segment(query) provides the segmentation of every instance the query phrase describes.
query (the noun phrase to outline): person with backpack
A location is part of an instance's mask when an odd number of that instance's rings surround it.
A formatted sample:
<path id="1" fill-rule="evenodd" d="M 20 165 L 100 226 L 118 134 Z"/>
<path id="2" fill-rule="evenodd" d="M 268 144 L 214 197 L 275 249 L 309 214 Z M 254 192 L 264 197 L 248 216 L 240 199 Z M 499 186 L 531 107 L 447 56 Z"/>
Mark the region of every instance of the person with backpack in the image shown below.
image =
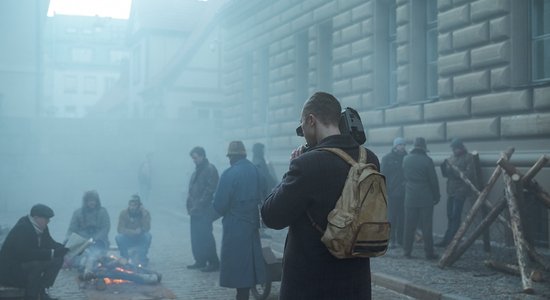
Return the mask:
<path id="1" fill-rule="evenodd" d="M 319 231 L 328 227 L 327 217 L 337 204 L 342 194 L 350 168 L 350 163 L 330 151 L 319 150 L 323 148 L 338 148 L 357 161 L 362 151 L 367 161 L 379 169 L 379 158 L 371 151 L 362 147 L 349 134 L 341 134 L 339 127 L 341 108 L 339 101 L 332 95 L 324 92 L 316 92 L 304 104 L 301 115 L 301 123 L 296 133 L 304 135 L 308 147 L 301 147 L 293 151 L 289 168 L 281 182 L 268 197 L 262 207 L 261 213 L 266 226 L 273 229 L 281 229 L 289 227 L 284 251 L 282 280 L 280 290 L 280 299 L 371 299 L 370 258 L 350 258 L 340 259 L 333 255 L 321 240 L 323 234 Z"/>
<path id="2" fill-rule="evenodd" d="M 440 200 L 440 193 L 438 181 L 433 160 L 426 154 L 428 152 L 425 139 L 421 137 L 417 137 L 414 142 L 414 148 L 403 160 L 403 169 L 406 182 L 405 189 L 405 211 L 404 256 L 406 258 L 412 258 L 411 253 L 416 229 L 419 223 L 421 228 L 423 237 L 425 255 L 428 260 L 436 259 L 439 257 L 434 253 L 433 242 L 433 208 Z"/>

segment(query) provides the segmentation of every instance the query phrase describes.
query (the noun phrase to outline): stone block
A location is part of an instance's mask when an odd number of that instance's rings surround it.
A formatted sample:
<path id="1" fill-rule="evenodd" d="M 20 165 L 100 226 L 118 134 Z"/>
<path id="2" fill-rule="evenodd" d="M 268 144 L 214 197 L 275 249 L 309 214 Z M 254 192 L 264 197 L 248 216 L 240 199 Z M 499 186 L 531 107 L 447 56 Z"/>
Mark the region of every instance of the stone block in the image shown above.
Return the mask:
<path id="1" fill-rule="evenodd" d="M 439 12 L 440 11 L 444 11 L 449 9 L 452 8 L 452 0 L 437 0 L 437 4 Z"/>
<path id="2" fill-rule="evenodd" d="M 445 127 L 445 123 L 442 122 L 438 123 L 430 123 L 414 125 L 409 125 L 403 126 L 403 136 L 406 140 L 413 141 L 417 137 L 424 137 L 428 141 L 445 141 L 445 134 L 446 132 Z"/>
<path id="3" fill-rule="evenodd" d="M 371 17 L 361 22 L 362 30 L 362 31 L 364 35 L 372 35 L 374 31 L 373 32 L 374 27 L 373 22 L 373 18 Z"/>
<path id="4" fill-rule="evenodd" d="M 362 68 L 364 72 L 368 72 L 372 71 L 373 67 L 373 57 L 372 55 L 368 55 L 361 58 L 362 62 Z"/>
<path id="5" fill-rule="evenodd" d="M 360 76 L 354 77 L 352 80 L 351 87 L 351 91 L 356 92 L 366 91 L 367 89 L 371 89 L 373 85 L 372 80 L 372 76 L 371 73 Z"/>
<path id="6" fill-rule="evenodd" d="M 397 83 L 402 85 L 408 83 L 409 81 L 409 66 L 407 65 L 399 65 L 397 69 Z"/>
<path id="7" fill-rule="evenodd" d="M 335 95 L 342 94 L 348 94 L 351 89 L 351 80 L 349 79 L 345 79 L 343 80 L 335 81 L 333 84 L 333 94 L 337 94 Z"/>
<path id="8" fill-rule="evenodd" d="M 334 30 L 332 34 L 332 43 L 334 47 L 338 46 L 342 44 L 342 34 L 341 30 Z"/>
<path id="9" fill-rule="evenodd" d="M 506 117 L 502 117 L 501 123 L 502 131 L 502 137 L 513 137 L 536 136 L 550 136 L 550 113 L 536 113 L 538 114 L 520 115 Z"/>
<path id="10" fill-rule="evenodd" d="M 534 105 L 535 109 L 539 110 L 546 109 L 550 109 L 550 87 L 545 87 L 543 88 L 538 88 L 534 89 L 533 93 L 534 95 Z"/>
<path id="11" fill-rule="evenodd" d="M 405 24 L 397 27 L 396 38 L 396 42 L 399 44 L 405 43 L 409 41 L 410 35 L 410 28 L 409 24 Z"/>
<path id="12" fill-rule="evenodd" d="M 361 40 L 356 41 L 351 44 L 351 54 L 354 56 L 358 56 L 373 52 L 373 38 L 372 36 L 368 36 L 366 37 L 359 39 Z"/>
<path id="13" fill-rule="evenodd" d="M 337 2 L 333 1 L 329 1 L 329 2 L 313 10 L 313 20 L 316 22 L 320 22 L 327 19 L 331 17 L 335 14 L 334 13 L 338 11 L 337 6 Z M 302 7 L 303 11 L 307 11 L 307 9 L 303 8 Z M 353 16 L 353 11 L 352 14 Z"/>
<path id="14" fill-rule="evenodd" d="M 350 11 L 346 11 L 344 12 L 339 14 L 333 17 L 333 28 L 336 29 L 340 29 L 349 26 L 352 22 L 352 12 Z"/>
<path id="15" fill-rule="evenodd" d="M 445 98 L 451 97 L 453 94 L 453 87 L 452 78 L 439 78 L 438 81 L 438 93 L 440 97 Z"/>
<path id="16" fill-rule="evenodd" d="M 471 97 L 471 107 L 472 115 L 477 115 L 496 114 L 520 112 L 528 110 L 531 108 L 531 99 L 527 90 L 521 91 L 509 91 L 501 93 L 493 93 L 485 95 Z"/>
<path id="17" fill-rule="evenodd" d="M 365 2 L 355 7 L 351 10 L 352 14 L 352 18 L 353 22 L 365 19 L 371 16 L 372 16 L 372 2 L 368 1 L 370 2 Z"/>
<path id="18" fill-rule="evenodd" d="M 339 99 L 341 102 L 342 107 L 351 107 L 355 109 L 359 109 L 362 107 L 362 103 L 360 95 L 355 94 L 351 94 L 351 95 L 340 97 Z"/>
<path id="19" fill-rule="evenodd" d="M 469 13 L 469 5 L 463 5 L 449 10 L 444 12 L 440 12 L 438 18 L 438 28 L 440 32 L 447 32 L 457 28 L 466 26 L 470 22 Z"/>
<path id="20" fill-rule="evenodd" d="M 365 127 L 371 127 L 376 126 L 383 125 L 384 121 L 384 114 L 382 110 L 369 110 L 367 111 L 359 112 L 360 117 Z"/>
<path id="21" fill-rule="evenodd" d="M 367 139 L 370 144 L 391 144 L 396 136 L 397 137 L 402 136 L 402 129 L 399 125 L 398 127 L 393 127 L 375 128 L 367 130 Z"/>
<path id="22" fill-rule="evenodd" d="M 333 58 L 334 62 L 336 62 L 349 59 L 351 56 L 351 48 L 350 44 L 346 44 L 344 45 L 333 49 Z"/>
<path id="23" fill-rule="evenodd" d="M 485 43 L 489 41 L 489 25 L 487 21 L 483 23 L 477 24 L 461 29 L 457 30 L 452 33 L 453 39 L 453 49 L 460 49 L 469 48 Z"/>
<path id="24" fill-rule="evenodd" d="M 332 73 L 333 79 L 341 79 L 343 71 L 342 70 L 341 64 L 333 64 L 332 69 Z"/>
<path id="25" fill-rule="evenodd" d="M 397 52 L 396 54 L 397 64 L 400 64 L 399 65 L 407 63 L 409 59 L 408 57 L 409 53 L 409 46 L 408 44 L 405 44 L 397 46 Z"/>
<path id="26" fill-rule="evenodd" d="M 472 67 L 477 68 L 485 67 L 490 66 L 507 63 L 510 61 L 511 50 L 509 41 L 505 41 L 495 44 L 493 44 L 474 49 L 471 52 L 471 61 Z"/>
<path id="27" fill-rule="evenodd" d="M 493 69 L 491 71 L 491 82 L 492 88 L 496 90 L 503 89 L 510 87 L 511 83 L 510 70 L 510 66 L 505 67 Z"/>
<path id="28" fill-rule="evenodd" d="M 366 109 L 373 109 L 378 107 L 379 105 L 376 98 L 375 99 L 374 94 L 372 91 L 368 91 L 364 93 L 363 93 L 362 97 L 363 103 L 363 107 Z"/>
<path id="29" fill-rule="evenodd" d="M 451 137 L 459 136 L 465 139 L 497 138 L 500 134 L 500 123 L 498 117 L 494 117 L 492 118 L 478 119 L 474 119 L 459 121 L 447 122 L 446 128 L 447 132 L 446 136 Z"/>
<path id="30" fill-rule="evenodd" d="M 410 98 L 409 85 L 399 85 L 397 89 L 397 103 L 404 103 L 411 102 L 413 99 Z"/>
<path id="31" fill-rule="evenodd" d="M 471 18 L 473 21 L 477 21 L 491 18 L 497 16 L 505 14 L 509 12 L 509 4 L 510 0 L 480 0 L 472 3 L 470 9 Z"/>
<path id="32" fill-rule="evenodd" d="M 361 25 L 360 23 L 356 23 L 342 29 L 342 42 L 344 43 L 354 41 L 360 39 L 362 36 L 361 29 Z"/>
<path id="33" fill-rule="evenodd" d="M 468 98 L 461 98 L 459 99 L 448 100 L 429 103 L 424 105 L 424 119 L 429 121 L 434 120 L 466 118 L 470 116 L 470 102 Z"/>
<path id="34" fill-rule="evenodd" d="M 420 105 L 412 105 L 408 106 L 402 106 L 394 108 L 386 109 L 385 112 L 385 120 L 386 124 L 395 124 L 417 122 L 422 120 L 422 110 Z"/>
<path id="35" fill-rule="evenodd" d="M 453 81 L 454 93 L 457 95 L 472 94 L 482 92 L 487 92 L 489 89 L 489 71 L 481 71 L 479 72 L 471 73 L 458 76 L 454 77 Z"/>
<path id="36" fill-rule="evenodd" d="M 510 17 L 507 15 L 490 21 L 490 39 L 493 41 L 508 39 L 510 38 L 511 31 L 510 22 Z"/>
<path id="37" fill-rule="evenodd" d="M 347 77 L 359 74 L 362 72 L 361 63 L 360 57 L 352 60 L 342 63 L 342 76 Z"/>
<path id="38" fill-rule="evenodd" d="M 396 13 L 396 21 L 397 25 L 401 25 L 405 24 L 409 22 L 410 14 L 409 15 L 410 10 L 410 6 L 409 4 L 405 4 L 398 7 L 397 6 Z"/>
<path id="39" fill-rule="evenodd" d="M 440 75 L 445 75 L 462 72 L 469 69 L 470 61 L 470 56 L 468 51 L 463 51 L 456 53 L 447 55 L 443 55 L 439 56 L 438 61 L 438 71 Z"/>
<path id="40" fill-rule="evenodd" d="M 438 53 L 443 54 L 451 52 L 453 48 L 452 47 L 452 35 L 449 31 L 449 33 L 441 34 L 438 35 Z"/>

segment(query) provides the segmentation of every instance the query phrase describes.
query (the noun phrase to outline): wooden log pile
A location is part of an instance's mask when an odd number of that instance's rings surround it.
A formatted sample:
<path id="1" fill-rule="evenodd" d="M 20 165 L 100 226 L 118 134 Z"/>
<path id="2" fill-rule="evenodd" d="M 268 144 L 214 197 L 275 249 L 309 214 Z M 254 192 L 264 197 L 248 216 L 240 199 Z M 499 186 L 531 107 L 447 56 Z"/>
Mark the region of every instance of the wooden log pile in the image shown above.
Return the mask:
<path id="1" fill-rule="evenodd" d="M 536 195 L 537 199 L 550 209 L 550 196 L 534 179 L 535 175 L 544 167 L 549 160 L 548 156 L 544 155 L 523 175 L 509 162 L 515 148 L 510 148 L 501 154 L 501 158 L 497 162 L 496 167 L 488 181 L 480 192 L 477 185 L 469 181 L 459 169 L 454 166 L 449 165 L 473 191 L 477 198 L 451 242 L 447 247 L 439 262 L 441 268 L 448 267 L 458 260 L 480 235 L 484 234 L 484 247 L 486 251 L 490 250 L 488 239 L 488 229 L 496 219 L 512 230 L 518 265 L 513 265 L 495 261 L 485 261 L 485 266 L 504 272 L 521 276 L 521 280 L 524 293 L 533 294 L 534 290 L 532 286 L 532 281 L 542 280 L 542 269 L 550 272 L 550 263 L 544 257 L 537 253 L 534 246 L 528 243 L 523 232 L 520 210 L 524 203 L 523 194 L 524 189 L 528 190 Z M 487 200 L 490 191 L 504 170 L 503 178 L 505 189 L 505 196 L 492 205 Z M 465 233 L 473 224 L 474 218 L 478 213 L 482 213 L 482 220 L 472 232 L 470 236 L 465 238 Z M 509 219 L 499 215 L 508 207 Z M 529 265 L 528 257 L 538 264 L 536 267 Z"/>

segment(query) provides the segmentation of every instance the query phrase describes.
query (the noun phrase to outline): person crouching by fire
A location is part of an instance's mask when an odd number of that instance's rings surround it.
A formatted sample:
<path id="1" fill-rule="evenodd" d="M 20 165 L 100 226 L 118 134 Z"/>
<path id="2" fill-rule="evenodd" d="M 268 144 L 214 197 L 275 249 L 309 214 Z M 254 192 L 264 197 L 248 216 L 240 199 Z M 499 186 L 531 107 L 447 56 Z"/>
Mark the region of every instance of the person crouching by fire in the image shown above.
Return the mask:
<path id="1" fill-rule="evenodd" d="M 109 241 L 108 236 L 110 229 L 110 218 L 106 208 L 101 206 L 100 198 L 98 192 L 94 190 L 84 192 L 82 200 L 82 207 L 76 210 L 73 214 L 67 234 L 67 239 L 74 233 L 86 239 L 93 238 L 93 244 L 87 248 L 80 262 L 75 262 L 81 267 L 86 267 L 86 263 L 90 266 L 93 265 L 94 260 L 105 254 L 109 247 Z"/>
<path id="2" fill-rule="evenodd" d="M 120 212 L 117 230 L 118 234 L 115 239 L 121 255 L 123 257 L 130 260 L 131 264 L 146 266 L 149 261 L 147 257 L 147 254 L 151 244 L 152 237 L 150 233 L 151 219 L 149 211 L 144 208 L 138 195 L 132 195 L 132 196 L 128 203 L 128 208 Z M 128 252 L 135 252 L 133 254 Z"/>
<path id="3" fill-rule="evenodd" d="M 63 258 L 68 251 L 63 245 L 55 241 L 51 236 L 47 225 L 54 214 L 53 210 L 49 207 L 43 204 L 37 204 L 32 207 L 29 215 L 21 217 L 14 227 L 9 232 L 4 242 L 0 251 L 0 285 L 19 287 L 25 290 L 25 300 L 33 300 L 40 299 L 44 300 L 55 299 L 49 296 L 47 289 L 53 285 L 63 263 Z"/>

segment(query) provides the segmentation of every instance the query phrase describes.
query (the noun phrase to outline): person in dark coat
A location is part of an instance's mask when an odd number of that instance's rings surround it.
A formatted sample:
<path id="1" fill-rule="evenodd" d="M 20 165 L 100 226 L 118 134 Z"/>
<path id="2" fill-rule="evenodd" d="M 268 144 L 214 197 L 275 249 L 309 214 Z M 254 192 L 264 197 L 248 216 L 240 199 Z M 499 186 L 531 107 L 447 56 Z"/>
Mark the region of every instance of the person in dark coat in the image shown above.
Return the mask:
<path id="1" fill-rule="evenodd" d="M 403 159 L 407 153 L 406 148 L 406 141 L 401 137 L 396 137 L 393 142 L 393 146 L 390 152 L 382 158 L 381 165 L 381 173 L 385 176 L 388 196 L 388 216 L 392 229 L 390 235 L 390 247 L 395 247 L 396 244 L 403 245 L 403 236 L 405 216 L 404 210 L 405 188 L 405 180 L 402 165 Z"/>
<path id="2" fill-rule="evenodd" d="M 215 193 L 213 206 L 217 213 L 222 216 L 223 233 L 222 238 L 220 274 L 220 286 L 237 289 L 236 300 L 249 299 L 250 288 L 258 284 L 264 283 L 266 279 L 266 270 L 259 235 L 259 213 L 258 208 L 264 188 L 257 169 L 246 157 L 246 151 L 244 145 L 241 141 L 234 141 L 229 144 L 227 155 L 231 166 L 222 173 Z"/>
<path id="3" fill-rule="evenodd" d="M 29 215 L 21 217 L 13 228 L 9 232 L 4 242 L 0 251 L 0 284 L 8 286 L 19 287 L 25 289 L 25 300 L 34 300 L 39 299 L 43 300 L 54 299 L 47 293 L 47 289 L 53 285 L 63 263 L 63 257 L 69 251 L 63 245 L 53 240 L 51 236 L 47 225 L 54 214 L 53 210 L 49 207 L 43 204 L 37 204 L 32 207 Z"/>
<path id="4" fill-rule="evenodd" d="M 433 161 L 427 154 L 427 148 L 425 138 L 419 137 L 414 140 L 414 149 L 403 159 L 403 169 L 406 182 L 405 190 L 405 220 L 404 247 L 404 257 L 411 258 L 412 247 L 414 239 L 414 234 L 419 222 L 423 235 L 425 255 L 427 259 L 436 259 L 439 257 L 434 253 L 433 246 L 433 208 L 440 200 L 440 193 L 438 181 Z"/>
<path id="5" fill-rule="evenodd" d="M 470 187 L 461 179 L 459 174 L 450 166 L 452 165 L 459 169 L 473 184 L 477 184 L 477 178 L 473 155 L 469 153 L 461 140 L 456 138 L 451 141 L 450 146 L 454 153 L 442 163 L 441 167 L 442 175 L 447 178 L 447 212 L 448 224 L 446 232 L 443 238 L 436 246 L 441 247 L 446 247 L 451 241 L 460 226 L 463 207 L 466 200 L 473 195 Z"/>
<path id="6" fill-rule="evenodd" d="M 252 162 L 257 168 L 262 178 L 265 183 L 265 194 L 261 195 L 262 202 L 259 205 L 263 204 L 263 200 L 270 194 L 273 189 L 277 184 L 277 179 L 273 167 L 270 163 L 266 161 L 264 156 L 265 152 L 265 145 L 261 143 L 255 143 L 252 149 L 253 153 Z M 266 233 L 265 223 L 261 222 L 260 234 L 261 238 L 271 238 L 271 236 Z"/>
<path id="7" fill-rule="evenodd" d="M 343 150 L 356 160 L 359 158 L 360 145 L 349 135 L 342 135 L 339 128 L 341 109 L 340 103 L 332 94 L 317 92 L 306 101 L 303 107 L 301 117 L 301 126 L 297 130 L 297 134 L 303 134 L 307 143 L 307 148 L 301 147 L 293 151 L 289 168 L 282 181 L 267 198 L 261 210 L 262 218 L 267 226 L 274 229 L 289 228 L 284 250 L 282 279 L 279 300 L 300 299 L 371 299 L 371 285 L 370 262 L 369 258 L 359 258 L 339 259 L 333 256 L 321 241 L 322 234 L 313 226 L 308 214 L 316 224 L 323 228 L 327 227 L 327 216 L 334 207 L 342 192 L 350 167 L 348 163 L 332 153 L 317 149 L 330 147 L 339 148 Z M 367 149 L 367 161 L 374 164 L 379 170 L 379 160 L 373 152 Z"/>
<path id="8" fill-rule="evenodd" d="M 200 147 L 196 147 L 191 150 L 190 155 L 196 166 L 195 172 L 192 174 L 189 185 L 189 190 L 186 204 L 188 213 L 190 217 L 191 248 L 195 263 L 186 267 L 190 269 L 200 269 L 206 272 L 211 272 L 219 270 L 219 261 L 216 249 L 216 245 L 213 233 L 213 228 L 212 224 L 215 218 L 212 207 L 213 195 L 218 183 L 219 178 L 217 168 L 208 161 L 204 148 Z"/>

